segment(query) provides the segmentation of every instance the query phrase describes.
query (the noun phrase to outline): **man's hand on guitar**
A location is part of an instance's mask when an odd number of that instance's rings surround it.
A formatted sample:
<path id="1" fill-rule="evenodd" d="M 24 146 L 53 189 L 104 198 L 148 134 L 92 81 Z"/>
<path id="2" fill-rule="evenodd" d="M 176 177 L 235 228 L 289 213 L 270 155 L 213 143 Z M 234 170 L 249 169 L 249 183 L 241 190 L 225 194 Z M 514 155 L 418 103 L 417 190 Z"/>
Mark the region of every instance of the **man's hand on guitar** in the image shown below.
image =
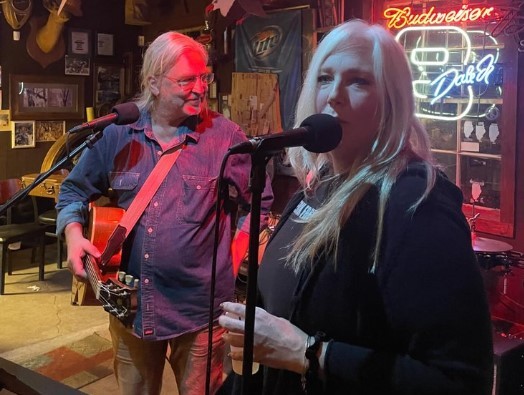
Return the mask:
<path id="1" fill-rule="evenodd" d="M 68 262 L 69 269 L 77 280 L 85 282 L 87 279 L 87 275 L 84 266 L 83 258 L 88 254 L 92 256 L 96 259 L 99 259 L 101 255 L 100 251 L 87 239 L 83 236 L 83 226 L 79 223 L 71 223 L 66 226 L 64 233 L 66 238 Z"/>

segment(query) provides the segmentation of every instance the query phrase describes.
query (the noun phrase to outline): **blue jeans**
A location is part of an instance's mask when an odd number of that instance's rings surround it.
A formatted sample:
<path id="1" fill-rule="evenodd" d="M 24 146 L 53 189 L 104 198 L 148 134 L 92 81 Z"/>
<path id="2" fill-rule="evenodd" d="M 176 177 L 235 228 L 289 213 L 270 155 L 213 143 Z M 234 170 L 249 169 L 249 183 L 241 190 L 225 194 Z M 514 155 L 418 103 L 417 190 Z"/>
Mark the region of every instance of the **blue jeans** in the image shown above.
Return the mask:
<path id="1" fill-rule="evenodd" d="M 199 331 L 182 335 L 172 339 L 161 341 L 146 341 L 137 337 L 114 316 L 110 316 L 110 323 L 109 327 L 112 339 L 114 354 L 114 370 L 122 395 L 159 395 L 162 387 L 162 379 L 165 361 L 167 359 L 174 373 L 180 395 L 205 395 L 208 339 L 208 327 Z M 224 343 L 222 337 L 225 330 L 215 323 L 213 331 L 213 347 L 211 369 L 210 394 L 215 394 L 222 382 L 224 351 Z M 168 346 L 170 351 L 167 356 Z"/>

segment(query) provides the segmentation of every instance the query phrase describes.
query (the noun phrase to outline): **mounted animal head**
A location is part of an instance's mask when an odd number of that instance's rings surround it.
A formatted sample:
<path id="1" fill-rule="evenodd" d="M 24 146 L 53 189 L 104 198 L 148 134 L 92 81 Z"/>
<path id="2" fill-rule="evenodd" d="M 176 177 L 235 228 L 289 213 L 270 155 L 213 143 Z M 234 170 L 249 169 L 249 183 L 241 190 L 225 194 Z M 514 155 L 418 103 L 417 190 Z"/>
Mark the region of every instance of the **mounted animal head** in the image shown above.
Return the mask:
<path id="1" fill-rule="evenodd" d="M 14 30 L 18 30 L 26 23 L 30 16 L 32 11 L 32 0 L 4 0 L 2 3 L 2 10 L 4 15 L 7 22 Z"/>
<path id="2" fill-rule="evenodd" d="M 73 16 L 82 16 L 81 5 L 81 0 L 43 0 L 43 5 L 49 12 L 48 18 L 42 17 L 32 17 L 29 22 L 31 26 L 31 31 L 26 43 L 26 47 L 29 55 L 44 67 L 51 63 L 63 58 L 65 51 L 65 46 L 62 31 L 65 23 Z"/>

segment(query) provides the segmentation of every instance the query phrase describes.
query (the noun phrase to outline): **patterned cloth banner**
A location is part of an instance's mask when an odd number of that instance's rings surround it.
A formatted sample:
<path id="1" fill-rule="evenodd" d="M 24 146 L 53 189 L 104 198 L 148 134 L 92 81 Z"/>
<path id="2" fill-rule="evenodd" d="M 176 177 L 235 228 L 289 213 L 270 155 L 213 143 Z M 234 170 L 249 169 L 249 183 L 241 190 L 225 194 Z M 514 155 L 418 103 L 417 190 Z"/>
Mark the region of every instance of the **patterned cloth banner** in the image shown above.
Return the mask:
<path id="1" fill-rule="evenodd" d="M 236 51 L 235 62 L 236 72 L 243 72 L 274 73 L 278 75 L 280 91 L 281 115 L 283 126 L 285 130 L 292 128 L 295 109 L 302 81 L 302 19 L 300 10 L 271 14 L 266 17 L 249 16 L 236 28 L 235 37 L 235 47 Z"/>

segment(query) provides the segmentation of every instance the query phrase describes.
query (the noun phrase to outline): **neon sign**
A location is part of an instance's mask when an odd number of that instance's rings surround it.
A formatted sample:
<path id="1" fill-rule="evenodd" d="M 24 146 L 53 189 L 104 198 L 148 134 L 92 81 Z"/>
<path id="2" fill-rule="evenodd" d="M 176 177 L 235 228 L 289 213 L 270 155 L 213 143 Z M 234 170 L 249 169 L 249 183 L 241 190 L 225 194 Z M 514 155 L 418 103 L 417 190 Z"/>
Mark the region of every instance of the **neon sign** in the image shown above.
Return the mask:
<path id="1" fill-rule="evenodd" d="M 458 10 L 454 10 L 446 12 L 435 12 L 435 7 L 433 6 L 427 11 L 418 14 L 414 13 L 411 7 L 397 8 L 387 8 L 383 13 L 385 18 L 389 20 L 386 26 L 390 29 L 400 29 L 406 26 L 417 26 L 438 25 L 446 23 L 473 22 L 483 19 L 497 19 L 499 16 L 494 7 L 475 7 L 469 8 L 468 5 L 464 5 Z"/>
<path id="2" fill-rule="evenodd" d="M 495 38 L 485 32 L 476 30 L 467 31 L 453 26 L 429 26 L 425 27 L 408 27 L 400 31 L 396 37 L 397 41 L 405 40 L 414 43 L 415 48 L 411 48 L 410 61 L 414 66 L 414 77 L 413 86 L 415 98 L 428 99 L 428 94 L 424 93 L 431 91 L 431 99 L 428 105 L 434 105 L 446 98 L 454 88 L 465 87 L 465 94 L 467 94 L 467 102 L 461 114 L 438 113 L 424 109 L 426 113 L 417 113 L 417 117 L 452 121 L 460 119 L 468 114 L 473 105 L 475 97 L 472 85 L 480 83 L 488 85 L 499 56 L 499 50 L 497 49 L 478 60 L 476 55 L 472 48 L 470 34 L 481 35 L 485 36 L 492 41 L 494 45 L 498 44 Z M 461 50 L 463 55 L 461 64 L 450 65 L 451 50 L 441 46 L 424 46 L 429 34 L 442 34 L 459 35 L 463 47 Z M 409 34 L 419 35 L 416 40 L 403 38 Z"/>
<path id="3" fill-rule="evenodd" d="M 437 78 L 430 82 L 430 85 L 436 85 L 434 93 L 434 97 L 430 102 L 431 105 L 444 98 L 449 91 L 454 87 L 458 87 L 462 85 L 470 85 L 476 82 L 484 82 L 485 84 L 489 84 L 489 77 L 495 68 L 493 65 L 494 63 L 494 56 L 491 54 L 487 55 L 474 66 L 470 64 L 466 69 L 466 73 L 461 73 L 455 68 L 451 68 L 438 76 Z"/>

